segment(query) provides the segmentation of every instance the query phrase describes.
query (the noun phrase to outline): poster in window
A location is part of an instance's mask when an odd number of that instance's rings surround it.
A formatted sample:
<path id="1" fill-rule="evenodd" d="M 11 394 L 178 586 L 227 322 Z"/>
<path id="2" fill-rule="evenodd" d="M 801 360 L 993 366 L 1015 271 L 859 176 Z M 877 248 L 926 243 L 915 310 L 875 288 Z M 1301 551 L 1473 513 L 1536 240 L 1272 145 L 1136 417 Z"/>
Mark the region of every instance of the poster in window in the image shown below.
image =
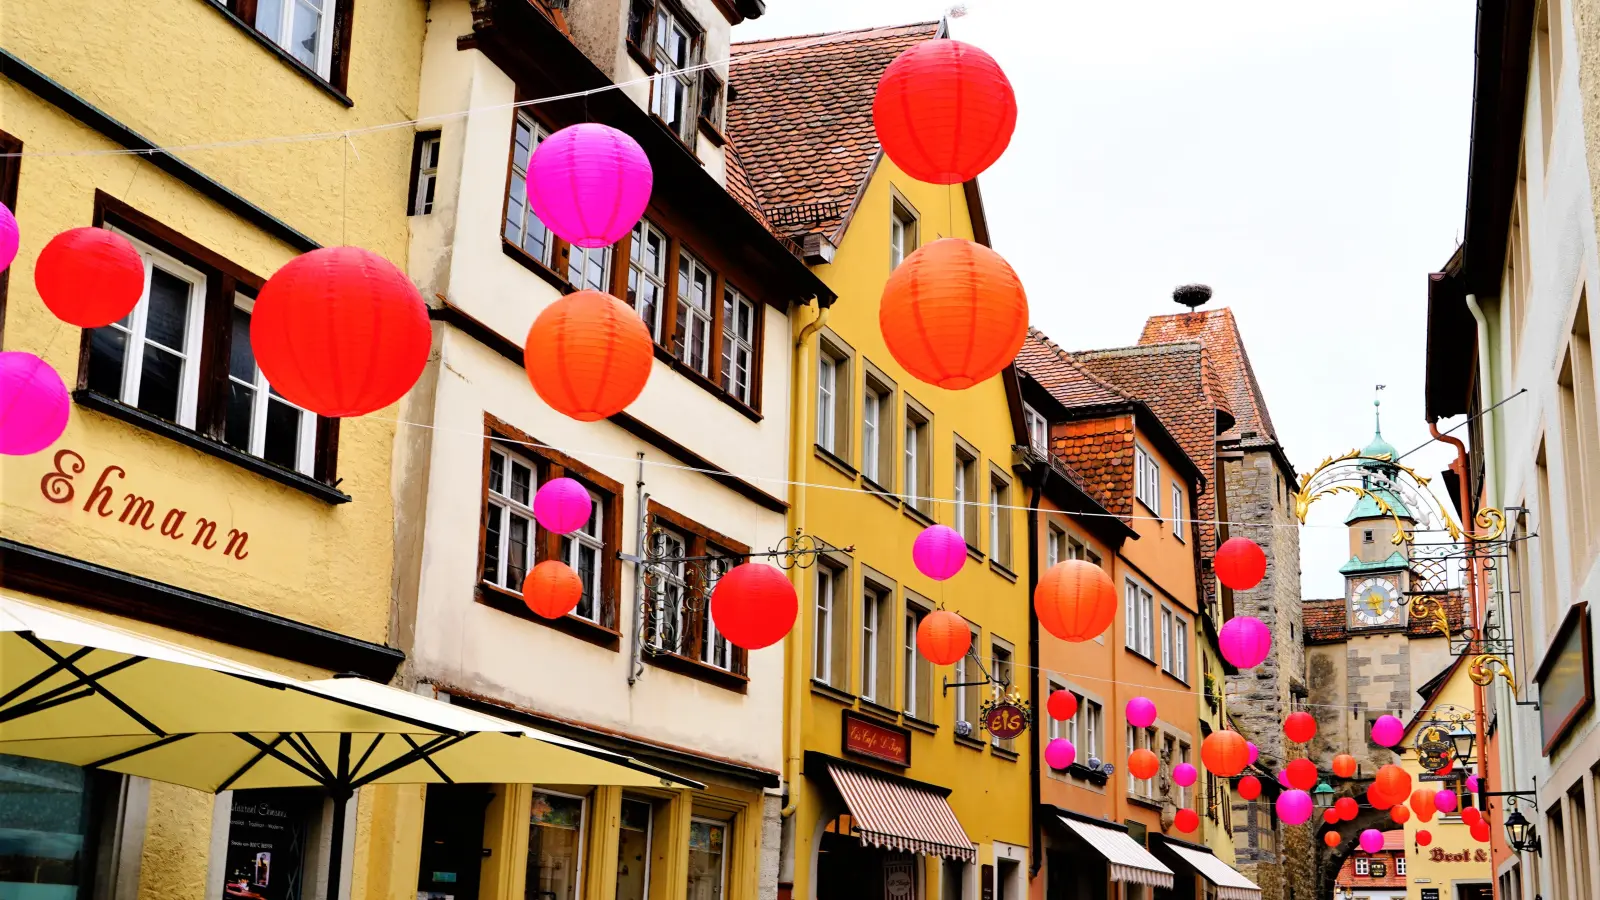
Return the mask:
<path id="1" fill-rule="evenodd" d="M 300 900 L 310 823 L 321 811 L 324 799 L 322 793 L 313 789 L 239 790 L 233 793 L 223 896 L 232 900 Z"/>
<path id="2" fill-rule="evenodd" d="M 886 857 L 883 862 L 884 889 L 885 888 L 884 900 L 912 900 L 914 888 L 913 864 L 909 858 L 898 855 L 894 857 Z"/>

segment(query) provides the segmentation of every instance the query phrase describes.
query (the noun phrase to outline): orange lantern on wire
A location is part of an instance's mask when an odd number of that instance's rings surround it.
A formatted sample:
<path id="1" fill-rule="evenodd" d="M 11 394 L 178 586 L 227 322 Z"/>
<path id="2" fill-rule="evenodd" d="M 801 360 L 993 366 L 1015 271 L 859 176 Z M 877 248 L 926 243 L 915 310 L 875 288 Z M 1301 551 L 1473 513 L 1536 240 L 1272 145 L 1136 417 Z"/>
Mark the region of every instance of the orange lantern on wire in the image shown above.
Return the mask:
<path id="1" fill-rule="evenodd" d="M 1397 824 L 1403 825 L 1411 818 L 1411 812 L 1404 804 L 1396 804 L 1390 811 L 1390 818 Z"/>
<path id="2" fill-rule="evenodd" d="M 1249 763 L 1249 755 L 1248 744 L 1242 736 L 1231 730 L 1222 730 L 1205 737 L 1202 743 L 1201 753 L 1202 761 L 1208 771 L 1220 777 L 1230 778 L 1242 772 Z"/>
<path id="3" fill-rule="evenodd" d="M 1436 791 L 1425 788 L 1418 788 L 1412 792 L 1409 802 L 1410 807 L 1420 820 L 1424 822 L 1430 821 L 1436 811 L 1435 798 Z"/>
<path id="4" fill-rule="evenodd" d="M 1128 761 L 1128 771 L 1134 777 L 1140 779 L 1151 779 L 1158 773 L 1160 765 L 1158 757 L 1149 749 L 1141 748 L 1133 751 L 1130 755 Z"/>
<path id="5" fill-rule="evenodd" d="M 654 362 L 651 336 L 637 313 L 615 297 L 589 289 L 562 297 L 538 315 L 526 338 L 524 362 L 528 377 L 537 394 L 552 408 L 578 421 L 598 421 L 623 410 L 642 392 Z"/>
<path id="6" fill-rule="evenodd" d="M 1336 847 L 1340 844 L 1342 839 L 1340 834 L 1336 831 L 1330 831 L 1325 834 L 1323 839 L 1326 846 L 1331 848 Z"/>
<path id="7" fill-rule="evenodd" d="M 943 238 L 924 245 L 902 261 L 885 284 L 880 305 L 880 328 L 891 355 L 913 376 L 929 384 L 952 390 L 966 389 L 996 375 L 1009 366 L 1027 338 L 1028 304 L 1022 284 L 1010 265 L 995 251 L 965 239 Z"/>
<path id="8" fill-rule="evenodd" d="M 1412 788 L 1412 779 L 1410 774 L 1399 765 L 1389 764 L 1380 768 L 1375 776 L 1373 786 L 1392 804 L 1399 804 L 1405 801 Z"/>
<path id="9" fill-rule="evenodd" d="M 926 659 L 936 665 L 951 665 L 963 658 L 970 648 L 972 637 L 967 621 L 957 613 L 945 610 L 936 610 L 925 615 L 916 632 L 917 651 Z"/>
<path id="10" fill-rule="evenodd" d="M 531 611 L 544 618 L 551 619 L 561 618 L 573 610 L 581 599 L 583 587 L 580 577 L 567 563 L 557 560 L 547 560 L 536 565 L 525 577 L 522 587 L 523 600 Z"/>
<path id="11" fill-rule="evenodd" d="M 1118 603 L 1115 587 L 1110 578 L 1100 567 L 1083 560 L 1067 560 L 1054 565 L 1041 576 L 1034 592 L 1034 606 L 1041 625 L 1053 636 L 1069 642 L 1088 641 L 1102 634 L 1114 619 Z"/>
<path id="12" fill-rule="evenodd" d="M 1338 777 L 1347 779 L 1353 777 L 1357 769 L 1357 760 L 1351 755 L 1344 752 L 1333 757 L 1331 767 L 1333 774 Z"/>

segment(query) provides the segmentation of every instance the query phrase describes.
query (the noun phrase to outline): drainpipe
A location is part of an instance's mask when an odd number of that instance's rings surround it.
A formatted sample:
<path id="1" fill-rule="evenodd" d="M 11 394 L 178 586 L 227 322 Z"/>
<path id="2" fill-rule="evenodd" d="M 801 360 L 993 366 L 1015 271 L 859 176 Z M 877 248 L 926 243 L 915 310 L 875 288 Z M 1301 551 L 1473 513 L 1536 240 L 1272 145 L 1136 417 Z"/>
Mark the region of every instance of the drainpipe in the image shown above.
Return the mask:
<path id="1" fill-rule="evenodd" d="M 1459 467 L 1457 475 L 1462 488 L 1462 524 L 1467 533 L 1468 558 L 1474 560 L 1469 587 L 1472 602 L 1475 627 L 1482 627 L 1485 606 L 1490 601 L 1483 593 L 1487 587 L 1481 563 L 1475 561 L 1471 531 L 1475 524 L 1467 515 L 1471 505 L 1469 476 L 1470 470 L 1463 442 L 1457 439 L 1449 438 L 1457 446 L 1457 458 L 1451 468 Z M 1466 293 L 1464 297 L 1466 305 L 1475 320 L 1480 412 L 1490 409 L 1493 393 L 1493 361 L 1490 351 L 1488 320 L 1474 293 Z M 1493 497 L 1488 486 L 1496 481 L 1495 439 L 1490 422 L 1484 422 L 1482 431 L 1485 468 L 1482 494 L 1486 500 Z M 1485 695 L 1489 688 L 1474 684 L 1476 733 L 1487 738 L 1487 717 L 1485 711 Z M 1491 781 L 1488 755 L 1480 748 L 1478 763 L 1485 781 Z M 1430 429 L 1435 436 L 1439 436 L 1435 423 L 1430 422 Z"/>
<path id="2" fill-rule="evenodd" d="M 816 317 L 801 330 L 795 341 L 794 362 L 791 380 L 792 405 L 789 504 L 788 526 L 791 535 L 804 526 L 806 493 L 803 486 L 807 470 L 805 444 L 809 391 L 804 389 L 808 365 L 810 340 L 826 323 L 830 307 L 821 305 Z M 792 817 L 798 807 L 800 767 L 802 757 L 801 724 L 803 693 L 802 685 L 803 645 L 798 621 L 787 638 L 786 747 L 784 773 L 788 799 L 781 811 L 782 818 Z M 795 565 L 788 573 L 798 596 L 804 597 L 802 573 L 807 570 Z"/>
<path id="3" fill-rule="evenodd" d="M 1477 357 L 1480 371 L 1478 381 L 1480 410 L 1488 410 L 1492 404 L 1493 390 L 1493 363 L 1489 343 L 1489 330 L 1486 316 L 1473 293 L 1467 293 L 1464 300 L 1476 323 Z M 1485 455 L 1485 497 L 1493 497 L 1487 487 L 1496 481 L 1496 464 L 1495 441 L 1491 435 L 1484 442 L 1483 450 Z M 1463 519 L 1463 526 L 1470 524 Z M 1461 484 L 1467 485 L 1464 479 Z"/>
<path id="4" fill-rule="evenodd" d="M 1440 432 L 1435 421 L 1429 421 L 1430 432 L 1435 439 L 1456 446 L 1457 456 L 1450 464 L 1451 470 L 1455 472 L 1461 486 L 1460 515 L 1464 527 L 1467 558 L 1473 562 L 1467 581 L 1471 610 L 1470 614 L 1472 627 L 1481 628 L 1483 621 L 1482 601 L 1480 594 L 1481 569 L 1475 558 L 1472 534 L 1472 522 L 1468 514 L 1471 504 L 1471 489 L 1468 478 L 1469 462 L 1464 442 L 1454 437 Z M 1485 687 L 1474 683 L 1474 712 L 1475 730 L 1479 736 L 1486 735 L 1487 724 L 1484 699 Z M 1478 763 L 1483 779 L 1489 780 L 1488 756 L 1480 747 Z"/>
<path id="5" fill-rule="evenodd" d="M 1039 619 L 1031 610 L 1028 619 L 1028 634 L 1029 660 L 1034 669 L 1030 684 L 1030 706 L 1036 713 L 1036 721 L 1033 729 L 1033 751 L 1030 769 L 1030 783 L 1031 857 L 1030 878 L 1038 875 L 1043 864 L 1042 837 L 1042 825 L 1039 814 L 1042 797 L 1043 732 L 1042 719 L 1037 713 L 1040 708 L 1040 684 L 1043 674 L 1040 658 Z M 1037 587 L 1039 564 L 1040 503 L 1043 481 L 1048 476 L 1043 468 L 1036 466 L 1034 476 L 1030 485 L 1028 519 L 1028 601 L 1031 607 L 1033 593 Z"/>

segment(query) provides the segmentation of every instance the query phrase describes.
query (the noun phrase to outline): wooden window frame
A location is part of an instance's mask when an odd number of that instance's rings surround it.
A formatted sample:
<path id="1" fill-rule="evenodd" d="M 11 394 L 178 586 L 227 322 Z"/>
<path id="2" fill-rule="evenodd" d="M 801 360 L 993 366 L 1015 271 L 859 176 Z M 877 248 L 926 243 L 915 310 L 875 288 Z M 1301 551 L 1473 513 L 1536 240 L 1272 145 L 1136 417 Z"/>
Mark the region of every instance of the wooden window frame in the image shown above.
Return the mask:
<path id="1" fill-rule="evenodd" d="M 701 661 L 709 614 L 707 597 L 690 609 L 686 629 L 689 646 L 677 652 L 657 648 L 641 655 L 648 664 L 742 694 L 748 693 L 749 680 L 748 651 L 735 645 L 732 649 L 732 671 L 723 669 Z M 687 537 L 687 555 L 691 557 L 706 556 L 713 550 L 723 552 L 732 557 L 747 557 L 750 552 L 749 546 L 670 509 L 652 499 L 648 503 L 648 514 L 652 522 L 660 522 Z"/>
<path id="2" fill-rule="evenodd" d="M 480 533 L 474 569 L 474 600 L 492 608 L 544 626 L 616 652 L 621 647 L 621 561 L 618 553 L 622 543 L 623 489 L 621 483 L 568 455 L 549 448 L 525 432 L 491 414 L 485 412 L 481 483 L 478 494 L 480 509 Z M 601 497 L 603 545 L 601 577 L 601 620 L 598 624 L 571 613 L 556 619 L 545 619 L 528 609 L 520 593 L 482 579 L 482 561 L 486 548 L 488 515 L 485 500 L 488 491 L 491 449 L 498 443 L 504 448 L 535 463 L 538 482 L 563 476 L 572 478 Z M 558 558 L 561 537 L 537 526 L 533 543 L 535 563 Z"/>
<path id="3" fill-rule="evenodd" d="M 23 151 L 23 141 L 0 129 L 0 202 L 16 215 L 22 157 L 18 155 Z M 4 348 L 4 332 L 6 317 L 8 288 L 11 266 L 7 267 L 0 271 L 0 348 Z"/>
<path id="4" fill-rule="evenodd" d="M 689 15 L 680 4 L 665 0 L 630 0 L 629 20 L 625 34 L 625 42 L 629 55 L 650 75 L 663 75 L 663 70 L 655 58 L 656 44 L 654 36 L 657 18 L 664 7 L 685 29 L 693 32 L 690 67 L 704 64 L 706 30 L 694 17 Z M 657 79 L 651 82 L 649 93 L 644 106 L 646 113 L 692 152 L 698 125 L 691 127 L 689 136 L 678 133 L 667 122 L 654 112 L 657 87 Z M 699 97 L 701 78 L 691 71 L 691 93 L 688 104 L 688 115 L 693 124 L 701 120 Z M 648 4 L 648 13 L 639 19 L 638 35 L 635 31 L 632 6 Z"/>
<path id="5" fill-rule="evenodd" d="M 903 682 L 899 706 L 907 719 L 934 728 L 935 701 L 933 664 L 917 649 L 916 637 L 921 621 L 936 608 L 932 601 L 906 589 L 900 619 L 903 628 L 907 629 L 911 639 L 900 647 L 907 664 L 901 666 Z"/>
<path id="6" fill-rule="evenodd" d="M 812 607 L 810 611 L 811 631 L 810 678 L 814 687 L 826 690 L 830 694 L 854 702 L 856 694 L 852 693 L 851 644 L 853 613 L 852 561 L 845 555 L 835 552 L 824 552 L 818 557 Z M 825 578 L 829 583 L 828 627 L 825 634 L 815 626 L 821 602 L 821 581 Z M 818 655 L 823 646 L 827 648 L 828 670 L 826 678 L 818 669 Z"/>
<path id="7" fill-rule="evenodd" d="M 906 258 L 920 248 L 920 216 L 915 207 L 896 189 L 891 184 L 890 261 L 889 270 L 893 271 Z M 902 241 L 897 248 L 894 241 L 894 228 L 897 223 L 901 227 Z M 894 259 L 894 253 L 898 249 L 901 255 L 900 260 Z"/>
<path id="8" fill-rule="evenodd" d="M 989 495 L 985 504 L 989 508 L 990 532 L 988 539 L 990 564 L 1010 572 L 1015 551 L 1014 516 L 1016 501 L 1013 491 L 1015 485 L 1013 480 L 1005 475 L 1003 471 L 991 461 L 988 481 Z M 1003 492 L 1002 501 L 997 508 L 994 495 L 997 487 Z"/>
<path id="9" fill-rule="evenodd" d="M 439 157 L 442 162 L 442 131 L 437 129 L 416 132 L 414 137 L 411 161 L 407 207 L 407 216 L 428 215 L 432 213 L 432 206 L 436 200 L 431 198 L 427 200 L 430 209 L 423 211 L 418 210 L 418 196 L 423 169 L 423 150 L 431 140 L 439 143 Z M 432 183 L 437 197 L 438 171 L 438 160 L 433 167 Z M 503 218 L 502 220 L 502 238 L 503 236 Z"/>
<path id="10" fill-rule="evenodd" d="M 324 0 L 332 8 L 322 13 L 333 18 L 329 39 L 331 43 L 329 74 L 324 76 L 298 59 L 288 50 L 262 32 L 255 24 L 258 0 L 209 0 L 209 4 L 224 15 L 267 50 L 346 106 L 355 105 L 348 95 L 350 62 L 355 0 Z"/>
<path id="11" fill-rule="evenodd" d="M 75 402 L 163 435 L 334 504 L 351 499 L 338 491 L 337 458 L 339 419 L 317 416 L 312 475 L 280 466 L 225 443 L 229 355 L 232 337 L 232 317 L 236 294 L 256 295 L 266 281 L 168 226 L 98 189 L 94 201 L 93 225 L 121 229 L 156 250 L 205 275 L 205 293 L 201 302 L 200 349 L 194 363 L 198 368 L 194 426 L 190 427 L 165 420 L 120 400 L 88 389 L 92 329 L 81 329 Z"/>

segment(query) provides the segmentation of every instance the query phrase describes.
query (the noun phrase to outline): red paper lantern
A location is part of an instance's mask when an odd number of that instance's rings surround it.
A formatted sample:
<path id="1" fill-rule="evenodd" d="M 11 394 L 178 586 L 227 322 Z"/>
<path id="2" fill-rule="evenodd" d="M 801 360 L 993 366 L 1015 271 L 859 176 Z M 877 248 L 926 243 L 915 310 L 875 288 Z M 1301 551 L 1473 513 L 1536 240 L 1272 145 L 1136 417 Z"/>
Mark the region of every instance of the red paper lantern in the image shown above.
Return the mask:
<path id="1" fill-rule="evenodd" d="M 418 290 L 401 270 L 378 255 L 356 247 L 330 247 L 303 254 L 280 268 L 267 282 L 256 299 L 251 320 L 251 343 L 257 364 L 275 390 L 290 401 L 325 417 L 361 416 L 393 404 L 413 386 L 428 361 L 432 338 L 426 307 Z"/>
<path id="2" fill-rule="evenodd" d="M 1009 264 L 995 251 L 974 242 L 953 237 L 929 242 L 904 259 L 886 281 L 880 304 L 880 327 L 890 353 L 914 378 L 950 390 L 967 389 L 996 375 L 1010 365 L 1026 339 L 1029 309 L 1022 284 Z"/>
<path id="3" fill-rule="evenodd" d="M 1353 777 L 1357 769 L 1357 761 L 1351 754 L 1338 754 L 1332 759 L 1331 766 L 1333 774 L 1338 777 L 1347 779 Z"/>
<path id="4" fill-rule="evenodd" d="M 1378 810 L 1385 810 L 1395 805 L 1395 800 L 1390 798 L 1383 793 L 1376 782 L 1368 785 L 1365 794 L 1369 805 Z"/>
<path id="5" fill-rule="evenodd" d="M 1341 819 L 1346 820 L 1353 820 L 1359 813 L 1359 803 L 1353 798 L 1347 796 L 1336 801 L 1333 807 L 1338 813 Z"/>
<path id="6" fill-rule="evenodd" d="M 947 610 L 937 610 L 926 615 L 918 626 L 916 634 L 917 650 L 925 658 L 935 665 L 951 665 L 966 656 L 971 644 L 971 632 L 965 619 L 958 614 Z"/>
<path id="7" fill-rule="evenodd" d="M 1244 738 L 1236 732 L 1229 730 L 1222 730 L 1207 736 L 1203 739 L 1201 751 L 1202 762 L 1211 773 L 1220 777 L 1232 777 L 1242 772 L 1249 763 L 1248 745 Z"/>
<path id="8" fill-rule="evenodd" d="M 1042 575 L 1034 591 L 1034 606 L 1041 625 L 1051 634 L 1060 639 L 1071 642 L 1084 642 L 1102 634 L 1114 619 L 1118 603 L 1115 588 L 1109 576 L 1098 566 L 1084 560 L 1067 560 L 1054 565 Z"/>
<path id="9" fill-rule="evenodd" d="M 798 599 L 792 583 L 778 567 L 767 564 L 746 562 L 735 567 L 718 579 L 713 590 L 710 604 L 712 620 L 718 632 L 731 643 L 747 650 L 761 649 L 782 640 L 792 628 L 798 612 Z"/>
<path id="10" fill-rule="evenodd" d="M 991 56 L 975 46 L 948 38 L 924 41 L 901 53 L 881 75 L 874 100 L 873 117 L 880 144 L 893 162 L 914 179 L 937 184 L 955 184 L 970 181 L 992 164 L 1005 151 L 1014 130 L 1017 113 L 1015 94 L 1003 71 Z"/>
<path id="11" fill-rule="evenodd" d="M 652 339 L 641 318 L 630 307 L 608 294 L 586 290 L 570 294 L 551 304 L 537 317 L 526 338 L 524 362 L 528 377 L 537 394 L 552 408 L 578 421 L 599 421 L 625 409 L 642 392 L 653 366 Z"/>
<path id="12" fill-rule="evenodd" d="M 1466 807 L 1461 810 L 1460 816 L 1463 822 L 1470 826 L 1477 824 L 1482 819 L 1481 812 L 1475 807 Z"/>
<path id="13" fill-rule="evenodd" d="M 1399 765 L 1389 764 L 1380 768 L 1376 774 L 1373 783 L 1376 788 L 1392 805 L 1403 803 L 1412 790 L 1412 779 L 1410 774 Z"/>
<path id="14" fill-rule="evenodd" d="M 1342 839 L 1340 834 L 1335 831 L 1326 832 L 1323 839 L 1326 846 L 1331 848 L 1336 847 L 1340 844 Z"/>
<path id="15" fill-rule="evenodd" d="M 1047 701 L 1047 712 L 1052 719 L 1059 721 L 1065 721 L 1071 719 L 1076 713 L 1078 706 L 1076 698 L 1069 690 L 1056 690 L 1051 693 Z"/>
<path id="16" fill-rule="evenodd" d="M 547 560 L 536 565 L 525 577 L 522 587 L 523 599 L 528 608 L 537 615 L 549 619 L 561 618 L 573 610 L 581 599 L 583 587 L 580 577 L 569 565 L 558 560 Z"/>
<path id="17" fill-rule="evenodd" d="M 1489 842 L 1491 834 L 1488 820 L 1481 820 L 1470 826 L 1470 833 L 1473 838 L 1481 843 L 1485 843 Z"/>
<path id="18" fill-rule="evenodd" d="M 1328 806 L 1324 811 L 1322 816 L 1325 824 L 1333 825 L 1340 820 L 1339 813 L 1333 808 Z"/>
<path id="19" fill-rule="evenodd" d="M 1199 827 L 1199 818 L 1195 809 L 1183 808 L 1175 812 L 1174 825 L 1177 830 L 1183 833 L 1192 833 Z"/>
<path id="20" fill-rule="evenodd" d="M 1283 728 L 1285 735 L 1291 742 L 1303 744 L 1308 742 L 1315 736 L 1317 728 L 1315 718 L 1310 714 L 1303 711 L 1298 711 L 1290 714 L 1286 719 Z"/>
<path id="21" fill-rule="evenodd" d="M 123 319 L 136 306 L 144 291 L 145 275 L 143 260 L 128 238 L 99 227 L 79 227 L 57 234 L 39 254 L 35 263 L 35 285 L 41 299 L 56 317 L 70 324 L 85 328 L 101 327 Z"/>
<path id="22" fill-rule="evenodd" d="M 1246 800 L 1253 800 L 1259 797 L 1262 789 L 1260 781 L 1254 776 L 1244 776 L 1239 779 L 1235 789 L 1240 798 Z"/>
<path id="23" fill-rule="evenodd" d="M 1233 590 L 1248 590 L 1256 586 L 1264 577 L 1266 569 L 1266 557 L 1261 547 L 1252 540 L 1242 537 L 1233 537 L 1223 543 L 1216 551 L 1213 562 L 1214 571 L 1223 585 Z"/>
<path id="24" fill-rule="evenodd" d="M 1433 837 L 1430 830 L 1417 830 L 1415 837 L 1417 844 L 1421 846 L 1427 846 L 1432 843 Z"/>
<path id="25" fill-rule="evenodd" d="M 1318 782 L 1319 777 L 1316 765 L 1310 759 L 1301 758 L 1290 761 L 1286 766 L 1287 778 L 1292 788 L 1309 791 L 1315 787 Z"/>
<path id="26" fill-rule="evenodd" d="M 1150 749 L 1141 748 L 1133 751 L 1130 755 L 1128 761 L 1128 771 L 1134 777 L 1140 779 L 1151 779 L 1158 773 L 1160 765 L 1158 757 Z"/>
<path id="27" fill-rule="evenodd" d="M 1390 811 L 1390 817 L 1395 823 L 1403 825 L 1411 818 L 1411 812 L 1403 803 L 1395 806 Z"/>

